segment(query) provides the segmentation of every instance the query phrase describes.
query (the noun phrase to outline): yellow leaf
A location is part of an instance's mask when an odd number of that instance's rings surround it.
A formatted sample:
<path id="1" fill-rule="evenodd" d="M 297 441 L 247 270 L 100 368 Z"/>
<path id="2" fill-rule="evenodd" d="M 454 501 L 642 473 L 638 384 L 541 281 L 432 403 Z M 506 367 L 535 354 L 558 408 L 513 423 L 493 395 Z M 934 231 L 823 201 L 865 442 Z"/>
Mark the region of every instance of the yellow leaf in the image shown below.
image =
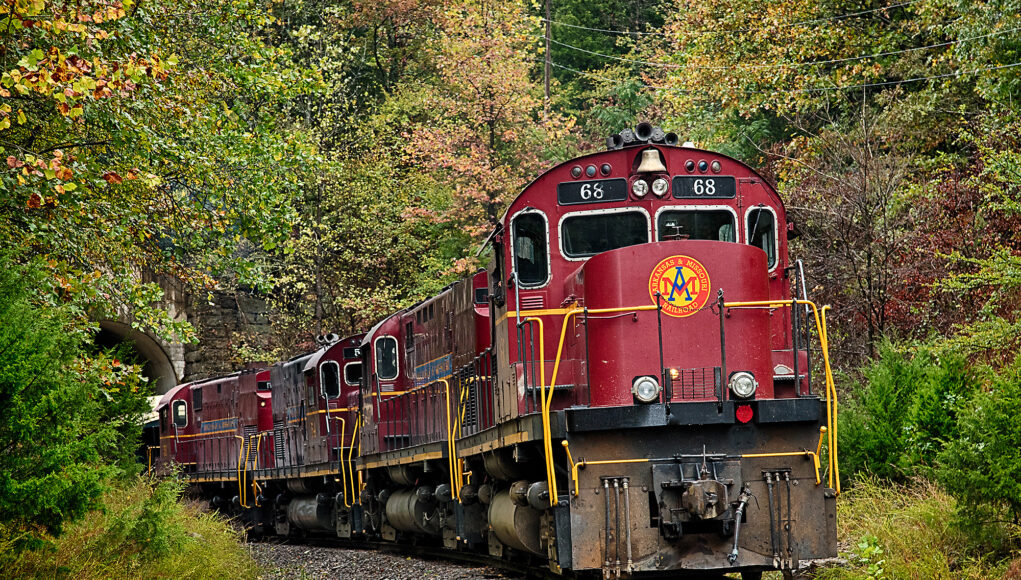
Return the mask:
<path id="1" fill-rule="evenodd" d="M 17 119 L 19 125 L 24 124 L 27 120 L 23 110 L 19 109 Z"/>

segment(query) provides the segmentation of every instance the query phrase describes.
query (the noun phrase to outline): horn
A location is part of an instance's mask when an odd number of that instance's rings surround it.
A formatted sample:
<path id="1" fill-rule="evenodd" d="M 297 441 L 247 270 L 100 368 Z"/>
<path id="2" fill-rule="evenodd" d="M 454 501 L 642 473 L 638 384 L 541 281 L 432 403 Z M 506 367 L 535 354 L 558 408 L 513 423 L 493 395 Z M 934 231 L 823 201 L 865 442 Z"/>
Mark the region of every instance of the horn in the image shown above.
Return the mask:
<path id="1" fill-rule="evenodd" d="M 658 127 L 653 127 L 651 135 L 650 140 L 656 143 L 662 143 L 665 137 L 665 133 L 662 128 L 657 126 Z"/>
<path id="2" fill-rule="evenodd" d="M 633 129 L 626 128 L 619 133 L 619 135 L 624 145 L 628 145 L 634 143 L 636 139 Z"/>
<path id="3" fill-rule="evenodd" d="M 328 343 L 333 343 L 338 342 L 340 338 L 337 334 L 333 333 L 330 333 L 325 335 L 324 340 Z"/>
<path id="4" fill-rule="evenodd" d="M 317 335 L 315 338 L 315 342 L 320 345 L 323 344 L 324 340 L 324 336 L 322 335 Z"/>
<path id="5" fill-rule="evenodd" d="M 635 131 L 636 138 L 640 141 L 644 142 L 648 142 L 653 132 L 653 128 L 651 124 L 646 122 L 642 122 L 636 126 Z"/>
<path id="6" fill-rule="evenodd" d="M 667 170 L 660 157 L 659 152 L 655 149 L 650 148 L 642 151 L 641 154 L 642 155 L 641 162 L 636 171 L 638 173 L 662 173 L 667 171 Z"/>
<path id="7" fill-rule="evenodd" d="M 619 149 L 623 147 L 623 141 L 622 137 L 618 134 L 614 134 L 607 137 L 607 146 L 608 150 L 615 150 Z"/>
<path id="8" fill-rule="evenodd" d="M 671 132 L 665 134 L 664 140 L 665 144 L 675 146 L 679 143 L 679 139 L 678 134 Z"/>

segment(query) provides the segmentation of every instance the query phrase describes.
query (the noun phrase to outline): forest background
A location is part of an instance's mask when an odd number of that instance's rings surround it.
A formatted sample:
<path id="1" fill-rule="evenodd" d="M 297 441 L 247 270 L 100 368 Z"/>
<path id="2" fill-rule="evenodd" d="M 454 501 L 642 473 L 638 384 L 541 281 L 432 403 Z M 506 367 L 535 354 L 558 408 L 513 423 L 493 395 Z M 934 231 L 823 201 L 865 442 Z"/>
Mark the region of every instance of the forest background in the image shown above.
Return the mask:
<path id="1" fill-rule="evenodd" d="M 754 2 L 747 0 L 557 0 L 550 3 L 550 90 L 544 99 L 545 5 L 521 2 L 444 0 L 320 1 L 290 0 L 4 0 L 0 5 L 0 143 L 7 168 L 0 176 L 0 295 L 0 400 L 6 406 L 0 441 L 0 513 L 6 543 L 30 546 L 97 506 L 109 482 L 128 472 L 146 385 L 138 367 L 93 344 L 96 319 L 129 312 L 138 328 L 175 340 L 193 340 L 195 330 L 168 315 L 152 275 L 173 277 L 197 294 L 245 289 L 270 298 L 274 333 L 239 344 L 232 360 L 274 360 L 312 347 L 315 334 L 362 330 L 386 313 L 425 297 L 480 265 L 474 253 L 511 198 L 536 175 L 562 160 L 603 147 L 606 135 L 648 120 L 704 147 L 750 163 L 775 185 L 788 206 L 814 301 L 833 305 L 830 341 L 844 403 L 842 459 L 850 479 L 872 474 L 869 485 L 896 486 L 923 479 L 950 495 L 963 529 L 979 526 L 960 558 L 992 553 L 1001 561 L 1016 548 L 1021 510 L 1021 381 L 1019 300 L 1021 287 L 1021 2 L 964 0 Z"/>

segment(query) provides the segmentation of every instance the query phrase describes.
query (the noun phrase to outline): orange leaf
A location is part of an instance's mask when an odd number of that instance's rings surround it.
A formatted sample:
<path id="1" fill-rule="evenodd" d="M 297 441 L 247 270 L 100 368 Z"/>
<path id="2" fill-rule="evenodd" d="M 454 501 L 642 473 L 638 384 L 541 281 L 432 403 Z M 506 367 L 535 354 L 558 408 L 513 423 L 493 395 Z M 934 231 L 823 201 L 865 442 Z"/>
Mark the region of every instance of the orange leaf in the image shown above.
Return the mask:
<path id="1" fill-rule="evenodd" d="M 103 174 L 103 178 L 109 183 L 114 184 L 121 184 L 124 179 L 115 172 L 110 171 Z"/>

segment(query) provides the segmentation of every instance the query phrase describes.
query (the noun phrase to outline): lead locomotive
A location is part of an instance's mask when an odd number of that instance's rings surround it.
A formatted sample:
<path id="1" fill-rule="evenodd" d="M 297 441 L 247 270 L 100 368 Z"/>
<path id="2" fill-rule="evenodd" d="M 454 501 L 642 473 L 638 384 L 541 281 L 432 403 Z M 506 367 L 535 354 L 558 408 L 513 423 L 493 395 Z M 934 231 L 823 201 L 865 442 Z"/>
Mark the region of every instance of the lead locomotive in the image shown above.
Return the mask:
<path id="1" fill-rule="evenodd" d="M 346 338 L 326 337 L 320 350 L 258 371 L 178 386 L 160 402 L 161 463 L 178 463 L 199 491 L 264 533 L 305 533 L 435 544 L 449 549 L 487 552 L 495 558 L 526 557 L 557 572 L 611 576 L 741 572 L 748 578 L 774 568 L 789 572 L 802 560 L 836 555 L 835 497 L 839 491 L 835 427 L 836 404 L 827 356 L 825 312 L 807 300 L 800 264 L 788 258 L 790 224 L 776 191 L 750 168 L 723 155 L 677 145 L 677 137 L 643 123 L 608 140 L 609 150 L 568 161 L 546 172 L 518 195 L 485 245 L 492 257 L 487 269 L 381 321 L 365 333 Z"/>

